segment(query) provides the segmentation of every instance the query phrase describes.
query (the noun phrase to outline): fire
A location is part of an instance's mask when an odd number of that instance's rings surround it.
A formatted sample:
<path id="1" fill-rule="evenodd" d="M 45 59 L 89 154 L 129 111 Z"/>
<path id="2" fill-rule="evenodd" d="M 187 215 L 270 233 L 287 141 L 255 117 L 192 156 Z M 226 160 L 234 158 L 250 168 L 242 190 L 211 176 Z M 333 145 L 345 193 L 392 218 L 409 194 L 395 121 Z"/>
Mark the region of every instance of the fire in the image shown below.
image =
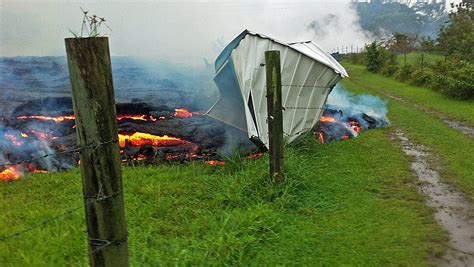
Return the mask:
<path id="1" fill-rule="evenodd" d="M 354 131 L 358 133 L 360 133 L 362 131 L 362 127 L 361 127 L 359 122 L 355 121 L 349 121 L 349 124 Z"/>
<path id="2" fill-rule="evenodd" d="M 58 123 L 69 120 L 74 120 L 76 116 L 72 115 L 63 116 L 59 116 L 53 117 L 49 116 L 31 115 L 33 116 L 18 116 L 17 119 L 35 119 L 47 121 L 50 120 L 55 121 L 53 122 Z"/>
<path id="3" fill-rule="evenodd" d="M 33 130 L 29 131 L 28 132 L 32 134 L 37 138 L 40 139 L 57 139 L 58 137 L 53 136 L 46 133 L 40 132 Z"/>
<path id="4" fill-rule="evenodd" d="M 320 143 L 324 143 L 324 134 L 321 130 L 321 132 L 319 132 L 319 139 Z"/>
<path id="5" fill-rule="evenodd" d="M 156 120 L 153 116 L 149 116 L 149 115 L 144 114 L 142 115 L 117 115 L 117 120 L 128 119 L 138 120 L 147 121 L 156 121 Z"/>
<path id="6" fill-rule="evenodd" d="M 321 116 L 320 121 L 321 122 L 336 122 L 336 121 L 333 117 L 327 116 Z"/>
<path id="7" fill-rule="evenodd" d="M 214 160 L 207 160 L 209 161 L 205 161 L 205 164 L 213 166 L 220 166 L 225 165 L 225 162 L 224 161 Z"/>
<path id="8" fill-rule="evenodd" d="M 264 153 L 260 152 L 258 152 L 256 153 L 251 154 L 247 156 L 245 157 L 249 159 L 254 159 L 262 157 Z"/>
<path id="9" fill-rule="evenodd" d="M 181 118 L 191 118 L 193 115 L 193 113 L 188 111 L 187 109 L 183 108 L 179 108 L 175 109 L 174 117 Z"/>
<path id="10" fill-rule="evenodd" d="M 11 181 L 19 179 L 21 175 L 20 172 L 13 167 L 10 167 L 0 172 L 0 180 L 3 181 Z"/>
<path id="11" fill-rule="evenodd" d="M 22 141 L 18 141 L 17 136 L 16 136 L 12 134 L 4 134 L 4 137 L 9 140 L 10 140 L 13 145 L 17 146 L 21 146 L 23 143 Z"/>
<path id="12" fill-rule="evenodd" d="M 130 135 L 126 134 L 119 134 L 119 143 L 121 147 L 125 147 L 127 141 L 129 145 L 136 146 L 148 145 L 157 146 L 177 146 L 186 144 L 190 144 L 192 143 L 175 137 L 171 137 L 166 135 L 162 136 L 158 136 L 146 133 L 136 132 Z"/>

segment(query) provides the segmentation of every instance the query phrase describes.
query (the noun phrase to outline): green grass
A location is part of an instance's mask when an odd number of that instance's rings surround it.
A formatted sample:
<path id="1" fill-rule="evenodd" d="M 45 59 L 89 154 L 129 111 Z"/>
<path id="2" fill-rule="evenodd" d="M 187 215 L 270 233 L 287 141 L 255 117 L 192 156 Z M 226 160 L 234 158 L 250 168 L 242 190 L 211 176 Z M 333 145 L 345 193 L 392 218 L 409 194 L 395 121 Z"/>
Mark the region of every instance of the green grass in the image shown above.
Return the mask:
<path id="1" fill-rule="evenodd" d="M 445 96 L 428 88 L 419 87 L 400 82 L 392 78 L 388 78 L 380 75 L 371 73 L 366 70 L 364 66 L 350 64 L 344 61 L 344 65 L 349 73 L 350 77 L 347 81 L 357 87 L 365 89 L 369 92 L 377 92 L 381 89 L 393 94 L 397 95 L 422 105 L 434 111 L 440 112 L 454 119 L 467 122 L 472 125 L 474 125 L 474 101 L 460 100 L 453 99 Z"/>
<path id="2" fill-rule="evenodd" d="M 133 266 L 178 265 L 320 265 L 324 266 L 345 265 L 378 266 L 392 265 L 417 266 L 430 265 L 429 259 L 433 253 L 440 253 L 444 248 L 446 235 L 434 221 L 431 211 L 413 185 L 414 179 L 409 169 L 409 160 L 389 138 L 392 127 L 365 132 L 356 139 L 322 145 L 309 138 L 286 149 L 287 181 L 281 184 L 269 183 L 267 175 L 267 159 L 229 159 L 224 167 L 207 166 L 199 164 L 128 168 L 124 168 L 124 186 L 129 236 L 130 260 Z M 81 205 L 80 175 L 77 169 L 68 172 L 30 175 L 16 182 L 0 184 L 1 199 L 0 236 L 11 234 L 39 221 Z M 60 220 L 7 241 L 0 241 L 0 261 L 3 266 L 46 266 L 87 265 L 83 212 L 80 210 Z"/>
<path id="3" fill-rule="evenodd" d="M 435 116 L 427 114 L 396 100 L 388 100 L 389 116 L 393 127 L 400 127 L 407 133 L 412 141 L 428 146 L 442 160 L 438 163 L 442 169 L 442 177 L 448 182 L 455 184 L 460 190 L 464 191 L 471 200 L 474 200 L 474 139 L 466 135 L 455 129 L 449 128 Z M 394 84 L 392 80 L 384 77 L 364 74 L 359 76 L 352 73 L 351 78 L 344 81 L 343 83 L 345 87 L 356 93 L 367 93 L 378 94 L 383 97 L 379 89 L 382 88 L 390 92 L 394 91 L 399 92 L 405 89 L 409 92 L 413 87 L 401 84 L 396 90 L 391 87 L 380 87 L 383 86 L 391 86 Z M 452 109 L 454 110 L 461 106 L 467 110 L 474 108 L 474 106 L 468 104 L 461 101 L 456 101 L 458 105 L 453 104 Z M 470 122 L 474 113 L 469 114 L 459 114 L 459 118 L 461 117 Z M 454 100 L 445 99 L 442 106 L 446 106 Z M 439 104 L 444 100 L 436 98 Z M 426 98 L 429 99 L 433 95 L 427 94 Z M 354 70 L 353 66 L 350 66 L 349 70 Z M 423 104 L 427 103 L 426 99 Z"/>
<path id="4" fill-rule="evenodd" d="M 438 61 L 444 61 L 445 57 L 442 55 L 435 54 L 423 52 L 411 52 L 406 55 L 406 58 L 407 64 L 414 65 L 420 65 L 421 63 L 422 53 L 424 58 L 423 59 L 425 63 L 433 64 L 437 62 Z M 397 60 L 399 64 L 404 64 L 405 60 L 403 54 L 401 54 L 397 56 Z"/>

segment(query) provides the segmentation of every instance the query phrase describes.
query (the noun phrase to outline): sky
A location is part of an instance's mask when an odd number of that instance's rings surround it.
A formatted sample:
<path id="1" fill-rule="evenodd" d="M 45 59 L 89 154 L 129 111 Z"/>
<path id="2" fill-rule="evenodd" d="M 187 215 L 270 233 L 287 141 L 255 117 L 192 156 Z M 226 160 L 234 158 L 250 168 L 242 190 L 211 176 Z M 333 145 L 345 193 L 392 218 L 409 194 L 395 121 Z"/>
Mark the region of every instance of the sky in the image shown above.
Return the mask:
<path id="1" fill-rule="evenodd" d="M 324 48 L 328 52 L 339 46 L 361 47 L 371 40 L 370 36 L 362 31 L 357 22 L 357 14 L 349 5 L 349 0 L 332 1 L 326 0 L 298 1 L 268 0 L 246 1 L 204 1 L 200 0 L 188 1 L 170 1 L 156 0 L 127 2 L 114 0 L 78 1 L 64 0 L 60 1 L 44 0 L 0 0 L 0 56 L 33 56 L 64 55 L 64 37 L 72 37 L 70 30 L 79 32 L 82 22 L 82 14 L 81 7 L 105 19 L 112 32 L 105 28 L 100 31 L 110 38 L 111 55 L 157 58 L 182 63 L 200 64 L 205 61 L 213 62 L 224 46 L 246 28 L 286 42 L 312 40 Z M 311 29 L 308 25 L 317 25 L 318 30 Z"/>

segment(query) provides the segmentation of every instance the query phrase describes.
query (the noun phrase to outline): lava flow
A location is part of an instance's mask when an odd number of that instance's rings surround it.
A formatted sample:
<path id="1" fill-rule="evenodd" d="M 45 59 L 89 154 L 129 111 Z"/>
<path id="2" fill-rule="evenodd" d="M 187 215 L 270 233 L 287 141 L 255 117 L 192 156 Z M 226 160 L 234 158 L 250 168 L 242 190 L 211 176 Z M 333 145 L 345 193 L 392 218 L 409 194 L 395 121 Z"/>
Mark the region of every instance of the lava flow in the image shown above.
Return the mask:
<path id="1" fill-rule="evenodd" d="M 146 133 L 136 132 L 132 134 L 119 134 L 119 143 L 122 148 L 128 145 L 135 146 L 151 145 L 152 146 L 178 146 L 187 144 L 191 144 L 191 142 L 174 137 L 171 137 L 166 135 L 162 136 L 158 136 Z"/>
<path id="2" fill-rule="evenodd" d="M 72 115 L 62 116 L 57 116 L 53 117 L 51 116 L 47 116 L 33 115 L 31 116 L 18 116 L 17 119 L 35 119 L 45 121 L 49 121 L 47 120 L 53 121 L 56 123 L 58 123 L 69 120 L 74 120 L 76 116 Z"/>
<path id="3" fill-rule="evenodd" d="M 0 172 L 0 180 L 3 181 L 11 181 L 19 179 L 21 177 L 21 173 L 18 171 L 13 167 L 10 167 Z"/>

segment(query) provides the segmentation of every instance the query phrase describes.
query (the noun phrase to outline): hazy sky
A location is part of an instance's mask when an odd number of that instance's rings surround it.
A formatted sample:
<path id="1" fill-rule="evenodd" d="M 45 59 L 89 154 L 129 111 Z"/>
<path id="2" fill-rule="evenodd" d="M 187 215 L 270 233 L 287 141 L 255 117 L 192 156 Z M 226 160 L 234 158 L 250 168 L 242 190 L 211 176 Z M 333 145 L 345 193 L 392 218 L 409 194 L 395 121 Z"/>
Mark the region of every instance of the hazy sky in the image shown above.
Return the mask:
<path id="1" fill-rule="evenodd" d="M 349 1 L 325 1 L 321 0 L 303 1 L 209 1 L 134 1 L 136 2 L 98 0 L 94 1 L 55 1 L 35 0 L 23 1 L 0 0 L 1 7 L 0 18 L 0 33 L 1 45 L 0 56 L 27 55 L 64 55 L 64 37 L 71 37 L 70 29 L 76 31 L 80 29 L 82 20 L 81 6 L 94 14 L 105 17 L 112 31 L 102 30 L 110 37 L 111 53 L 115 55 L 124 55 L 163 58 L 179 62 L 196 63 L 204 58 L 212 62 L 223 47 L 244 29 L 248 29 L 266 34 L 282 41 L 290 41 L 313 40 L 328 51 L 340 45 L 362 45 L 370 40 L 358 26 L 356 12 L 349 8 Z M 319 31 L 310 30 L 307 26 L 315 19 L 321 27 Z"/>

